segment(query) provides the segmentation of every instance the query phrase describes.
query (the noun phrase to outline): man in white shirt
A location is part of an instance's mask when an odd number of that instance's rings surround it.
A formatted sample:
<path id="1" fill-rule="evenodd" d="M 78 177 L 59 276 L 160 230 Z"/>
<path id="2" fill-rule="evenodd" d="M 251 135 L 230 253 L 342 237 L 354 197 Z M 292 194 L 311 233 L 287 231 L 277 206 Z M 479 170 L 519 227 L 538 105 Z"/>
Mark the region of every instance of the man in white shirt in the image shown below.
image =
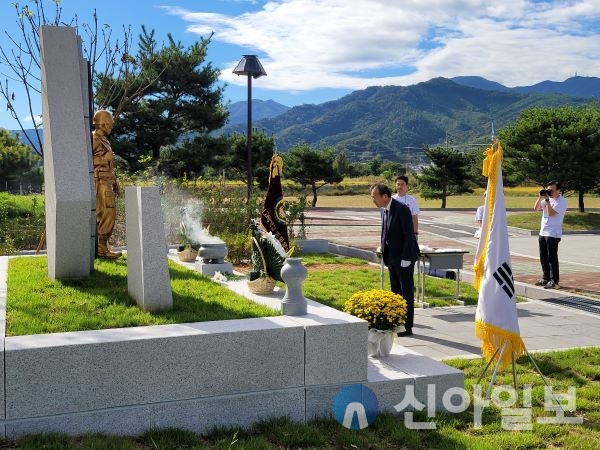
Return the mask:
<path id="1" fill-rule="evenodd" d="M 418 215 L 420 214 L 420 210 L 417 202 L 415 198 L 407 193 L 408 189 L 408 177 L 403 175 L 404 176 L 398 176 L 395 180 L 395 184 L 396 194 L 393 195 L 392 198 L 408 206 L 411 212 L 413 225 L 415 236 L 419 237 L 418 236 Z"/>
<path id="2" fill-rule="evenodd" d="M 559 289 L 559 275 L 558 244 L 561 240 L 562 234 L 562 224 L 567 208 L 567 204 L 566 200 L 562 195 L 561 184 L 556 181 L 552 181 L 547 184 L 547 188 L 541 190 L 537 199 L 534 205 L 534 210 L 542 212 L 541 225 L 539 235 L 539 244 L 540 260 L 543 273 L 543 278 L 535 284 L 546 288 Z"/>
<path id="3" fill-rule="evenodd" d="M 480 238 L 481 233 L 482 221 L 483 223 L 485 205 L 482 205 L 477 208 L 475 216 L 475 219 L 478 225 L 478 228 L 474 234 L 474 237 L 478 239 Z M 486 194 L 484 191 L 483 197 L 484 195 L 484 201 L 486 198 Z"/>

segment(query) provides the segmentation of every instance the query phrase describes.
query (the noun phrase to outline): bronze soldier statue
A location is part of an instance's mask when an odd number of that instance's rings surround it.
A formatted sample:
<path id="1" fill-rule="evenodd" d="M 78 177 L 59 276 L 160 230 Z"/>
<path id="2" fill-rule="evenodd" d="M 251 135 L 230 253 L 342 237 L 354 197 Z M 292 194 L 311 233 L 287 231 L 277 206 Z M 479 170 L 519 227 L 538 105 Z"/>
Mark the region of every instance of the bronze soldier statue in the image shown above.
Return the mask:
<path id="1" fill-rule="evenodd" d="M 99 110 L 94 114 L 93 121 L 94 125 L 93 138 L 93 161 L 96 192 L 96 212 L 98 243 L 98 258 L 115 259 L 121 256 L 121 252 L 112 252 L 108 245 L 108 241 L 113 232 L 116 216 L 115 204 L 117 195 L 119 191 L 117 180 L 114 171 L 114 157 L 110 143 L 106 137 L 112 132 L 114 122 L 111 111 Z"/>

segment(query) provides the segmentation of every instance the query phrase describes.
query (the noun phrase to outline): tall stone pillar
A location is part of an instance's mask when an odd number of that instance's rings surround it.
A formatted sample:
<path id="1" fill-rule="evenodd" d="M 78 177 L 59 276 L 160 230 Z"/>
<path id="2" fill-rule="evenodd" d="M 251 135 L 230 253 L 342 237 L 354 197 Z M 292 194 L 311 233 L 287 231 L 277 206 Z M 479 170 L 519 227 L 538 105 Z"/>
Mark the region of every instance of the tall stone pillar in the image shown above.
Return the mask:
<path id="1" fill-rule="evenodd" d="M 52 279 L 62 279 L 88 277 L 93 267 L 93 260 L 95 225 L 93 218 L 95 199 L 93 180 L 90 176 L 91 139 L 90 134 L 88 96 L 88 75 L 87 64 L 82 57 L 81 41 L 72 27 L 42 26 L 40 30 L 43 131 L 44 141 L 44 166 L 46 233 L 48 260 L 48 276 Z"/>

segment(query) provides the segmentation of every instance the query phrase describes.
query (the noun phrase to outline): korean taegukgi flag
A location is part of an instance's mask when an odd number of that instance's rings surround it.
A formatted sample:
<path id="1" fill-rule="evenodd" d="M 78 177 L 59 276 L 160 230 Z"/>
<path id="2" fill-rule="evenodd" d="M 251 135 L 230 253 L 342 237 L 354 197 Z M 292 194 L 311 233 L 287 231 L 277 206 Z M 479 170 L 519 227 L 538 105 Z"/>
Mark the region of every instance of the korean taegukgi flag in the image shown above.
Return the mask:
<path id="1" fill-rule="evenodd" d="M 475 335 L 481 339 L 483 356 L 489 362 L 499 348 L 506 345 L 499 367 L 504 367 L 512 361 L 512 353 L 516 358 L 524 353 L 525 347 L 520 335 L 515 296 L 515 288 L 512 274 L 501 166 L 503 151 L 499 141 L 495 140 L 492 146 L 486 150 L 483 165 L 483 175 L 488 178 L 487 192 L 480 238 L 477 249 L 474 267 L 474 286 L 479 291 L 476 319 Z"/>

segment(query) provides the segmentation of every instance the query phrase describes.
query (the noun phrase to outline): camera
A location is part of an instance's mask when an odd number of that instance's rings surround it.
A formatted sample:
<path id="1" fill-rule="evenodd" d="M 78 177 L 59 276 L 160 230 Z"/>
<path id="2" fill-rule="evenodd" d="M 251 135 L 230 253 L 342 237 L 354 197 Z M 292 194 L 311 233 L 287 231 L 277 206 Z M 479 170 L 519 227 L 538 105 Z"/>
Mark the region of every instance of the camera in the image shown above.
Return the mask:
<path id="1" fill-rule="evenodd" d="M 539 195 L 542 196 L 552 196 L 552 191 L 546 189 L 542 189 L 539 191 Z"/>

